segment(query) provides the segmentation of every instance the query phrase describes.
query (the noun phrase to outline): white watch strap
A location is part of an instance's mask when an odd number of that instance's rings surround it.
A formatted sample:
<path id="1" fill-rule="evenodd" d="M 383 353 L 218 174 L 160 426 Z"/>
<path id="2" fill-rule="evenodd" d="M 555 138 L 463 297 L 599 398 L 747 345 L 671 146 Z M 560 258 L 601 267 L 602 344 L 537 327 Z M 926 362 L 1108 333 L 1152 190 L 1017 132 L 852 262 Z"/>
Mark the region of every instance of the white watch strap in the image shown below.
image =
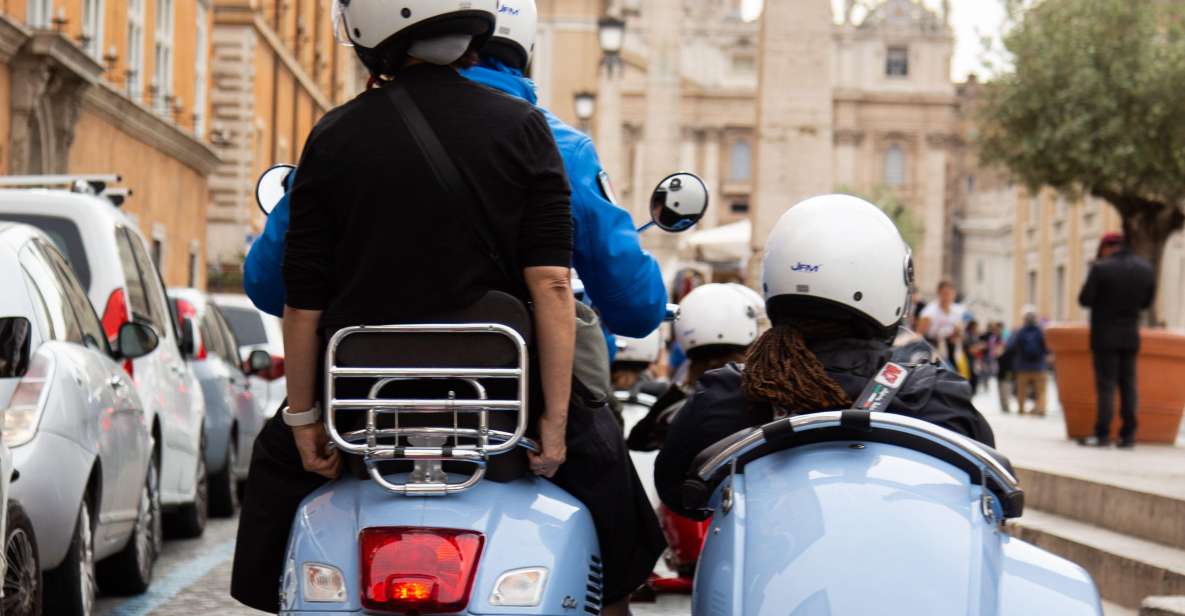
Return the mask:
<path id="1" fill-rule="evenodd" d="M 290 407 L 285 406 L 282 412 L 283 420 L 289 427 L 301 427 L 314 424 L 321 419 L 321 410 L 319 405 L 315 405 L 307 411 L 297 412 L 291 411 Z"/>

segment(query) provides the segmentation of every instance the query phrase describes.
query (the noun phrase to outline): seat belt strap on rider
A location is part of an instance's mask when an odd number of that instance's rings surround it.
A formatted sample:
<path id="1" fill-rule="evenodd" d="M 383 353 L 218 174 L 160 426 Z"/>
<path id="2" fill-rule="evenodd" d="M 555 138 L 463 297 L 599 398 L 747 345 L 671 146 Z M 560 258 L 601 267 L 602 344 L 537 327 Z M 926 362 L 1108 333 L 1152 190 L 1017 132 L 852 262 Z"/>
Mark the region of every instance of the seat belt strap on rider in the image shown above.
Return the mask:
<path id="1" fill-rule="evenodd" d="M 520 287 L 499 251 L 497 242 L 487 224 L 488 217 L 472 187 L 464 178 L 420 109 L 401 82 L 395 81 L 382 86 L 396 109 L 400 118 L 425 157 L 437 180 L 455 204 L 459 214 L 467 213 L 471 226 L 482 242 L 491 259 L 512 287 Z"/>
<path id="2" fill-rule="evenodd" d="M 911 374 L 910 370 L 899 364 L 889 362 L 870 380 L 859 397 L 850 409 L 844 412 L 841 418 L 841 426 L 866 431 L 870 429 L 871 412 L 886 412 L 892 402 Z"/>

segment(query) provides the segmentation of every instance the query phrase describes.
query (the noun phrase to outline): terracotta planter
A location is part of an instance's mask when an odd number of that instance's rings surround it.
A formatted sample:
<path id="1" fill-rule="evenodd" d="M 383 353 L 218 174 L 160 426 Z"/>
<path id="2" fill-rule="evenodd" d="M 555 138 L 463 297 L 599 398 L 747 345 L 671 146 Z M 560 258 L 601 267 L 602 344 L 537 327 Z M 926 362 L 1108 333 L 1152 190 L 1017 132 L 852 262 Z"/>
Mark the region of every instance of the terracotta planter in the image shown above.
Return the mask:
<path id="1" fill-rule="evenodd" d="M 1137 371 L 1139 396 L 1137 441 L 1144 443 L 1174 444 L 1177 439 L 1185 406 L 1185 334 L 1161 330 L 1146 329 L 1141 331 L 1142 345 Z M 1089 346 L 1089 327 L 1084 324 L 1055 324 L 1046 329 L 1047 344 L 1056 357 L 1056 377 L 1068 438 L 1092 437 L 1097 413 L 1097 401 L 1092 357 Z M 1121 423 L 1117 396 L 1111 436 L 1116 439 Z"/>

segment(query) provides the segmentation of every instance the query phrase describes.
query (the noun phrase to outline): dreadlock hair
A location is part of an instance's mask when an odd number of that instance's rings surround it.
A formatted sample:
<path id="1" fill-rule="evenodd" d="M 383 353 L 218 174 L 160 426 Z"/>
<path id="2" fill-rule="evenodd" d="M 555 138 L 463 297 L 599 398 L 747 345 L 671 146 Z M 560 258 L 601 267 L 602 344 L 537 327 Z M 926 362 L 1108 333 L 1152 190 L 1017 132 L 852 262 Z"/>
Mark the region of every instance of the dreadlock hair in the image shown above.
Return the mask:
<path id="1" fill-rule="evenodd" d="M 742 391 L 751 402 L 765 402 L 793 413 L 828 410 L 849 407 L 852 401 L 840 385 L 827 375 L 821 362 L 808 346 L 806 332 L 810 332 L 811 339 L 825 339 L 842 337 L 852 332 L 849 324 L 832 321 L 805 319 L 777 324 L 762 335 L 749 350 L 742 376 Z"/>

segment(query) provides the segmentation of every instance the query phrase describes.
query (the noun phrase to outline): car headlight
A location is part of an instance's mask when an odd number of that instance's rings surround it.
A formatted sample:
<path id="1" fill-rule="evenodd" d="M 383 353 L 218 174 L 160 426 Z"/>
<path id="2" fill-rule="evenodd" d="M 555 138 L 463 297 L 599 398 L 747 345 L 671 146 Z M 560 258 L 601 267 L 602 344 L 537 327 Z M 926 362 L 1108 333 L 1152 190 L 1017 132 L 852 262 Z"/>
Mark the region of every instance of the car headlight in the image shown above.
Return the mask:
<path id="1" fill-rule="evenodd" d="M 344 577 L 339 569 L 328 565 L 317 563 L 304 563 L 302 569 L 302 589 L 303 597 L 306 602 L 316 602 L 320 603 L 331 602 L 340 603 L 346 601 L 346 588 Z"/>
<path id="2" fill-rule="evenodd" d="M 39 352 L 30 357 L 30 363 L 25 375 L 21 377 L 13 393 L 7 409 L 3 410 L 4 418 L 4 429 L 3 438 L 6 445 L 16 447 L 26 444 L 34 438 L 45 406 L 54 369 L 54 360 L 50 354 Z"/>
<path id="3" fill-rule="evenodd" d="M 511 570 L 499 576 L 490 598 L 490 604 L 494 606 L 515 607 L 534 607 L 539 605 L 542 600 L 548 575 L 548 569 L 540 567 Z"/>

